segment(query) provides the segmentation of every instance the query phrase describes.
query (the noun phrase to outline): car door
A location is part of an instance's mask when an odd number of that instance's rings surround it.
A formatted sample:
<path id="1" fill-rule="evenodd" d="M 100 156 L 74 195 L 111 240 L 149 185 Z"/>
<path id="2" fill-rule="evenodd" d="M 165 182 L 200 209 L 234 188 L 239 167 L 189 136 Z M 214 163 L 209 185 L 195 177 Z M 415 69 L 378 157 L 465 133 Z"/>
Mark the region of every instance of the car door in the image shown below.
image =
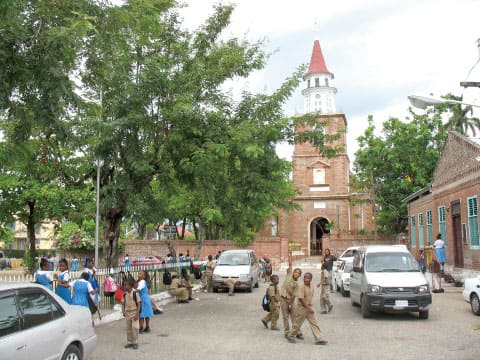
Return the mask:
<path id="1" fill-rule="evenodd" d="M 19 289 L 17 292 L 17 298 L 19 309 L 22 315 L 22 330 L 19 335 L 22 340 L 20 345 L 24 348 L 17 349 L 17 353 L 16 360 L 44 359 L 57 359 L 62 356 L 65 338 L 67 329 L 64 318 L 64 311 L 45 290 L 36 287 L 32 288 Z"/>
<path id="2" fill-rule="evenodd" d="M 0 293 L 0 357 L 3 359 L 19 359 L 18 354 L 24 349 L 26 345 L 21 336 L 21 315 L 18 308 L 15 293 L 16 292 L 8 290 Z"/>
<path id="3" fill-rule="evenodd" d="M 350 281 L 350 293 L 351 301 L 356 303 L 360 303 L 360 298 L 362 281 L 363 273 L 363 252 L 357 251 L 354 256 L 353 261 L 353 270 L 351 274 Z"/>

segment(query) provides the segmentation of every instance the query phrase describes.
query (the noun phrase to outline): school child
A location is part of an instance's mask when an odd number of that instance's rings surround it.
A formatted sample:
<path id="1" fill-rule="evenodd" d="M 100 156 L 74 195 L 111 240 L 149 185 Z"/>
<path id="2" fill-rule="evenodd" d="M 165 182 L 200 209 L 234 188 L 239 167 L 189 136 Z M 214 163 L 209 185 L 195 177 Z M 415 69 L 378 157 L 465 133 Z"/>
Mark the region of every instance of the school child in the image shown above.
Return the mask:
<path id="1" fill-rule="evenodd" d="M 58 261 L 59 266 L 60 274 L 53 276 L 57 279 L 56 294 L 69 304 L 71 304 L 71 297 L 69 281 L 70 279 L 68 268 L 68 263 L 66 259 L 63 258 Z"/>
<path id="2" fill-rule="evenodd" d="M 95 294 L 97 290 L 93 289 L 92 285 L 88 282 L 89 275 L 87 272 L 83 272 L 80 278 L 70 283 L 70 286 L 73 290 L 72 305 L 76 305 L 83 306 L 89 308 L 89 303 L 87 297 Z"/>
<path id="3" fill-rule="evenodd" d="M 321 286 L 320 304 L 321 314 L 325 314 L 331 312 L 333 306 L 330 301 L 329 297 L 330 287 L 329 278 L 330 280 L 330 275 L 326 267 L 325 259 L 321 267 L 320 279 L 320 283 L 317 284 L 317 288 Z"/>
<path id="4" fill-rule="evenodd" d="M 142 308 L 139 317 L 139 333 L 150 333 L 150 328 L 149 326 L 150 322 L 150 318 L 154 316 L 154 314 L 150 297 L 148 291 L 150 284 L 150 278 L 147 270 L 143 270 L 145 271 L 140 271 L 139 276 L 138 285 L 136 289 L 141 299 L 142 304 Z"/>
<path id="5" fill-rule="evenodd" d="M 126 319 L 127 337 L 127 343 L 124 348 L 138 349 L 139 320 L 139 316 L 141 309 L 141 298 L 138 293 L 134 292 L 134 283 L 132 279 L 126 279 L 124 283 L 125 291 L 122 300 L 122 309 L 123 315 Z"/>
<path id="6" fill-rule="evenodd" d="M 34 277 L 34 282 L 35 282 L 44 286 L 51 290 L 52 290 L 52 286 L 53 278 L 51 273 L 49 269 L 50 269 L 50 263 L 47 259 L 43 258 L 42 258 L 40 262 L 40 269 L 35 272 Z"/>
<path id="7" fill-rule="evenodd" d="M 94 303 L 97 304 L 99 303 L 99 295 L 98 291 L 99 289 L 99 285 L 95 275 L 96 275 L 95 263 L 94 263 L 93 259 L 86 258 L 85 261 L 84 265 L 85 267 L 84 272 L 88 272 L 88 281 L 91 285 L 94 290 L 96 290 L 96 291 L 91 297 Z"/>
<path id="8" fill-rule="evenodd" d="M 75 256 L 71 261 L 71 268 L 73 272 L 79 271 L 78 270 L 78 258 Z"/>
<path id="9" fill-rule="evenodd" d="M 278 288 L 279 279 L 278 275 L 270 275 L 271 283 L 267 291 L 267 295 L 269 300 L 269 312 L 261 321 L 268 330 L 268 323 L 271 322 L 271 330 L 280 330 L 277 326 L 277 322 L 279 317 L 280 292 Z"/>

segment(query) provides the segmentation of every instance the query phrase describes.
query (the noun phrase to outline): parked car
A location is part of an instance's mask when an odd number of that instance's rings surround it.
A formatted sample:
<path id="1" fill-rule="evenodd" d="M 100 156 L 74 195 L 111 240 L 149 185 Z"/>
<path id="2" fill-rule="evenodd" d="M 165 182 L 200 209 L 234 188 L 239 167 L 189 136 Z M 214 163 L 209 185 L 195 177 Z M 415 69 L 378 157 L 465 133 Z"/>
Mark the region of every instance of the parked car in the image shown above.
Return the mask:
<path id="1" fill-rule="evenodd" d="M 345 261 L 353 261 L 354 253 L 358 250 L 359 246 L 354 246 L 348 248 L 342 252 L 342 253 L 333 264 L 332 270 L 332 274 L 333 288 L 337 288 L 339 285 L 336 280 L 337 278 L 337 274 L 339 266 Z"/>
<path id="2" fill-rule="evenodd" d="M 5 359 L 25 360 L 36 359 L 70 359 L 75 360 L 88 359 L 96 346 L 96 338 L 89 309 L 83 306 L 69 305 L 51 291 L 43 286 L 31 283 L 0 283 L 0 358 Z"/>
<path id="3" fill-rule="evenodd" d="M 258 288 L 259 274 L 260 271 L 259 262 L 253 250 L 229 250 L 222 252 L 218 260 L 212 276 L 212 286 L 214 293 L 220 289 L 227 289 L 228 287 L 225 281 L 230 278 L 235 279 L 237 282 L 234 289 L 246 289 L 251 293 L 254 287 Z"/>
<path id="4" fill-rule="evenodd" d="M 351 260 L 347 260 L 343 261 L 338 269 L 336 276 L 337 291 L 341 292 L 342 296 L 346 297 L 349 296 L 350 292 L 350 276 L 351 272 L 353 269 L 353 259 Z"/>
<path id="5" fill-rule="evenodd" d="M 7 257 L 4 252 L 0 250 L 0 270 L 7 269 L 7 268 L 11 268 L 11 262 Z"/>
<path id="6" fill-rule="evenodd" d="M 139 257 L 135 258 L 130 262 L 131 266 L 144 266 L 155 265 L 159 265 L 163 264 L 163 262 L 161 258 L 154 256 L 146 256 L 142 257 Z M 123 262 L 119 264 L 121 265 L 119 266 L 125 266 L 124 262 Z"/>
<path id="7" fill-rule="evenodd" d="M 432 299 L 428 283 L 417 262 L 405 246 L 386 245 L 360 247 L 355 253 L 353 263 L 353 269 L 350 280 L 350 296 L 352 305 L 360 305 L 363 318 L 371 317 L 372 312 L 381 312 L 386 310 L 396 312 L 418 312 L 421 319 L 428 319 L 429 309 L 431 307 Z"/>
<path id="8" fill-rule="evenodd" d="M 469 278 L 465 280 L 463 294 L 464 300 L 470 304 L 472 312 L 476 315 L 480 315 L 480 275 L 475 278 Z"/>

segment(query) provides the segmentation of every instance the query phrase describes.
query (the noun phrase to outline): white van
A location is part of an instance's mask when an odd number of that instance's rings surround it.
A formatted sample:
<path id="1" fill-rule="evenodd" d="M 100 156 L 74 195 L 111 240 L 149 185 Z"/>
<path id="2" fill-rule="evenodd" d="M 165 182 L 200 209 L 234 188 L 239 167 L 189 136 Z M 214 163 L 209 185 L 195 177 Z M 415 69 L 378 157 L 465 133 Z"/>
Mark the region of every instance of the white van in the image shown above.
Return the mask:
<path id="1" fill-rule="evenodd" d="M 258 287 L 259 275 L 260 270 L 258 260 L 253 250 L 230 250 L 222 252 L 213 271 L 212 282 L 212 288 L 215 293 L 219 289 L 228 289 L 226 282 L 227 279 L 234 279 L 236 282 L 235 289 L 245 289 L 252 293 L 253 287 Z"/>
<path id="2" fill-rule="evenodd" d="M 350 293 L 352 305 L 360 305 L 362 314 L 364 318 L 370 317 L 372 312 L 392 311 L 397 312 L 419 312 L 419 318 L 428 320 L 429 309 L 432 302 L 432 298 L 428 283 L 417 262 L 404 245 L 376 245 L 362 247 L 357 250 L 353 260 L 353 269 L 350 280 Z"/>

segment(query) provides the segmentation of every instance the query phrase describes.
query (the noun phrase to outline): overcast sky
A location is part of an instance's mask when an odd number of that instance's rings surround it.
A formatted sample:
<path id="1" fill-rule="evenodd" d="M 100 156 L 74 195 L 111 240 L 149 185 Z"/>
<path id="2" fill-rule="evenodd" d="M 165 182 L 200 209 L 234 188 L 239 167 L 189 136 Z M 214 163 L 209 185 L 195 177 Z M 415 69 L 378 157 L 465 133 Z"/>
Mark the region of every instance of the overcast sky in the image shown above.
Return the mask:
<path id="1" fill-rule="evenodd" d="M 264 70 L 255 73 L 245 82 L 236 83 L 232 90 L 246 88 L 253 92 L 271 92 L 300 65 L 309 62 L 314 39 L 319 38 L 327 67 L 336 76 L 333 85 L 337 87 L 337 110 L 345 113 L 348 121 L 348 151 L 351 161 L 357 148 L 356 138 L 363 133 L 367 123 L 367 116 L 371 113 L 379 126 L 392 115 L 404 119 L 409 105 L 407 96 L 411 94 L 433 94 L 438 96 L 450 92 L 460 96 L 464 91 L 458 83 L 466 79 L 469 71 L 479 58 L 479 51 L 475 42 L 480 36 L 480 0 L 338 0 L 334 1 L 314 0 L 283 1 L 279 0 L 235 0 L 236 8 L 226 35 L 243 36 L 253 40 L 267 38 L 266 51 L 274 52 Z M 188 7 L 182 11 L 185 25 L 191 28 L 198 27 L 212 11 L 215 0 L 187 0 Z M 285 107 L 286 114 L 303 113 L 303 99 L 299 88 Z M 480 91 L 471 89 L 463 99 L 480 104 Z M 468 80 L 480 81 L 480 64 L 472 72 Z M 289 153 L 281 148 L 283 157 Z"/>

